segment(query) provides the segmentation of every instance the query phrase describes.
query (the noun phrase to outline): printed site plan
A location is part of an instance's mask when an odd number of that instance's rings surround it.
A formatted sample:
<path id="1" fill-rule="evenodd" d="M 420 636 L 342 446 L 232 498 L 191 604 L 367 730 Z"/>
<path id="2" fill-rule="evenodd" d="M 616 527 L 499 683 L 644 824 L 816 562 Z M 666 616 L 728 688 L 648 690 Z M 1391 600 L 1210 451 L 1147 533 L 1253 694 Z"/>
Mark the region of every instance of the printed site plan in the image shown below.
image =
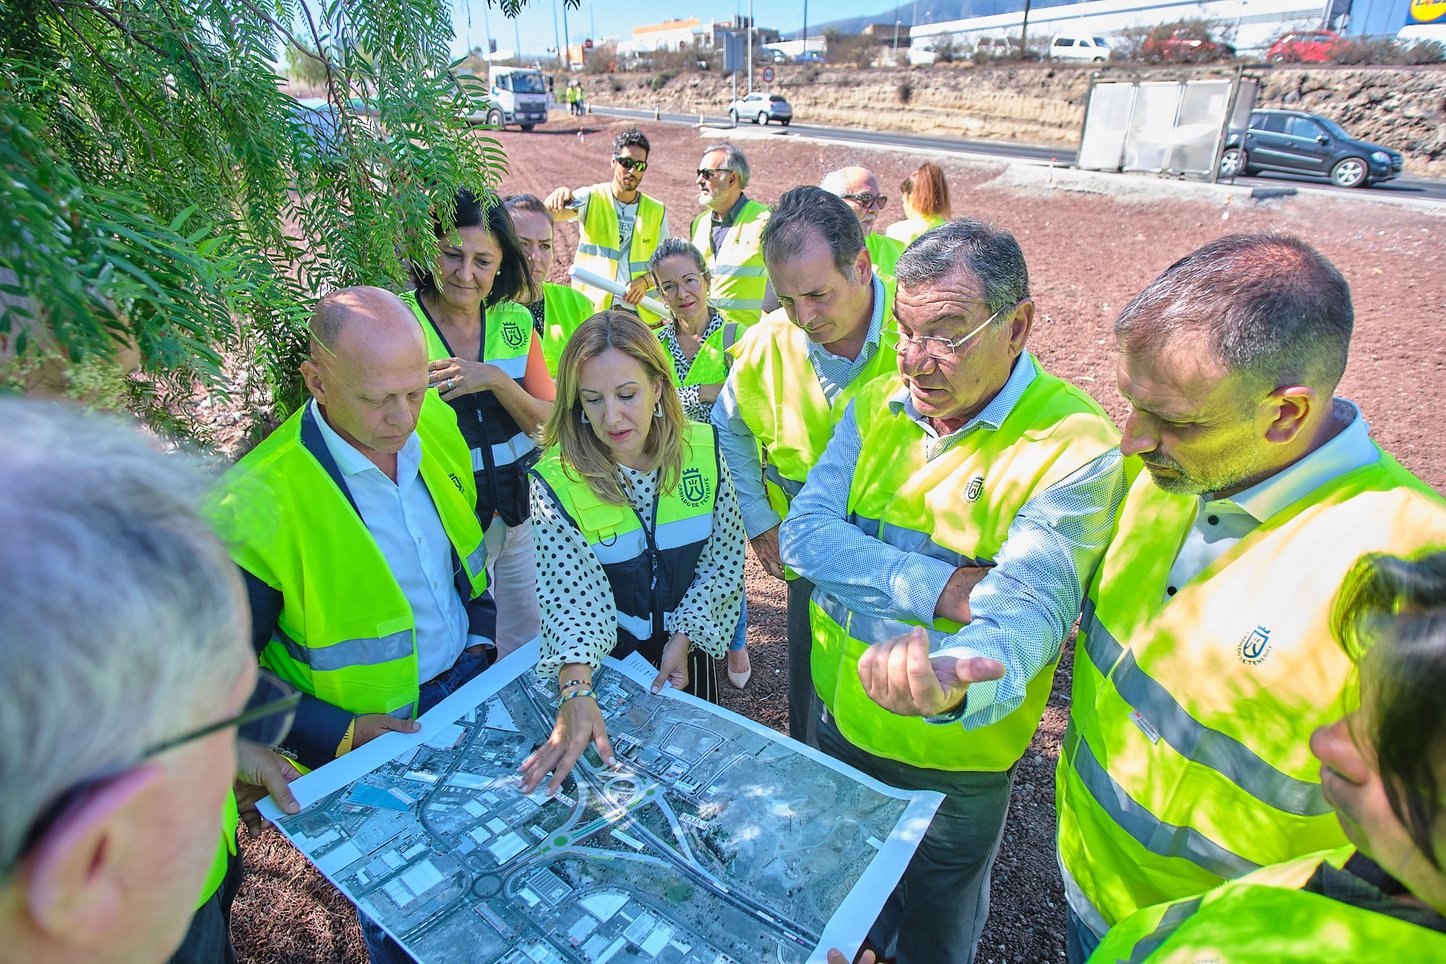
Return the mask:
<path id="1" fill-rule="evenodd" d="M 642 658 L 608 662 L 594 682 L 618 764 L 607 768 L 590 748 L 558 795 L 521 794 L 517 766 L 551 733 L 556 715 L 556 686 L 535 677 L 536 643 L 498 663 L 424 716 L 419 734 L 387 734 L 292 784 L 303 811 L 286 817 L 265 801 L 263 811 L 325 875 L 424 964 L 468 961 L 698 964 L 823 961 L 828 946 L 854 951 L 909 860 L 941 797 L 895 790 L 726 710 L 669 690 L 655 697 L 648 691 L 655 672 Z"/>

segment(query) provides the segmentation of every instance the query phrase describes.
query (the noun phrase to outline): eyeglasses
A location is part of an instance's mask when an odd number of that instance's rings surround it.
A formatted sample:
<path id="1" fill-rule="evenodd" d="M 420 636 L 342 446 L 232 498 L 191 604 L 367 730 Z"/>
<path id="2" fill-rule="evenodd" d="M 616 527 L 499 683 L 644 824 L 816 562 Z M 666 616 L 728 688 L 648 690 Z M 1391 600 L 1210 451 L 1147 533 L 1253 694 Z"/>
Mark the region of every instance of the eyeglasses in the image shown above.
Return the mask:
<path id="1" fill-rule="evenodd" d="M 884 195 L 877 195 L 869 193 L 850 193 L 841 195 L 843 199 L 857 201 L 864 209 L 876 208 L 881 210 L 887 205 L 889 198 Z"/>
<path id="2" fill-rule="evenodd" d="M 237 738 L 271 748 L 281 743 L 290 731 L 301 696 L 292 686 L 264 670 L 258 674 L 257 684 L 245 708 L 238 714 L 153 745 L 145 750 L 131 763 L 81 781 L 64 790 L 31 825 L 15 858 L 18 864 L 47 836 L 64 814 L 107 783 L 144 762 L 170 750 L 230 728 L 237 728 Z"/>
<path id="3" fill-rule="evenodd" d="M 716 176 L 731 173 L 730 169 L 717 169 L 699 168 L 696 172 L 696 177 L 700 179 L 711 179 Z"/>
<path id="4" fill-rule="evenodd" d="M 614 156 L 612 160 L 626 171 L 636 171 L 640 173 L 645 172 L 648 166 L 647 160 L 636 160 L 631 158 L 619 156 Z"/>
<path id="5" fill-rule="evenodd" d="M 690 274 L 682 277 L 679 282 L 664 282 L 658 286 L 659 291 L 667 298 L 673 298 L 681 288 L 691 292 L 700 290 L 704 277 L 697 274 Z"/>
<path id="6" fill-rule="evenodd" d="M 902 331 L 891 332 L 896 344 L 898 353 L 902 356 L 912 348 L 917 348 L 927 357 L 937 363 L 952 361 L 959 348 L 975 337 L 1007 310 L 1017 307 L 1018 303 L 1000 308 L 992 314 L 974 329 L 959 338 L 951 340 L 936 336 L 910 335 Z"/>

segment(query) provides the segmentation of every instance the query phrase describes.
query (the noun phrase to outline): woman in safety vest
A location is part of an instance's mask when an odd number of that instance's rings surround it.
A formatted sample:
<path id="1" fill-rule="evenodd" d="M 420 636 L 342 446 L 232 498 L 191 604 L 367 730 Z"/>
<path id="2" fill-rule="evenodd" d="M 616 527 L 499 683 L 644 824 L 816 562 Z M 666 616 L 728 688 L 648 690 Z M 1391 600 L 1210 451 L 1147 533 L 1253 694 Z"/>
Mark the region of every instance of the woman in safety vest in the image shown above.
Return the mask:
<path id="1" fill-rule="evenodd" d="M 1285 961 L 1446 960 L 1446 717 L 1440 706 L 1446 687 L 1446 550 L 1412 559 L 1377 555 L 1363 558 L 1347 578 L 1334 607 L 1334 633 L 1357 662 L 1361 681 L 1359 709 L 1314 733 L 1309 745 L 1321 762 L 1321 790 L 1352 844 L 1259 869 L 1199 897 L 1141 909 L 1111 928 L 1090 961 Z"/>
<path id="2" fill-rule="evenodd" d="M 538 590 L 543 612 L 539 675 L 557 675 L 559 713 L 551 739 L 522 764 L 524 792 L 531 792 L 552 771 L 549 793 L 558 790 L 589 743 L 609 766 L 615 760 L 591 685 L 604 656 L 623 657 L 637 651 L 660 669 L 651 688 L 659 693 L 665 683 L 715 703 L 714 660 L 723 653 L 739 621 L 743 588 L 744 530 L 733 487 L 711 426 L 686 420 L 674 383 L 671 363 L 656 336 L 631 313 L 607 310 L 588 319 L 573 334 L 559 361 L 557 404 L 543 431 L 544 455 L 532 471 L 532 515 L 538 550 Z"/>
<path id="3" fill-rule="evenodd" d="M 938 164 L 926 162 L 900 184 L 900 191 L 906 218 L 889 226 L 885 231 L 886 236 L 907 245 L 930 229 L 952 218 L 951 205 L 945 176 Z"/>
<path id="4" fill-rule="evenodd" d="M 465 189 L 456 194 L 456 228 L 447 230 L 437 221 L 439 260 L 429 268 L 411 266 L 415 290 L 401 296 L 417 316 L 428 342 L 430 384 L 456 412 L 459 428 L 471 452 L 477 492 L 477 514 L 486 533 L 489 579 L 499 609 L 496 641 L 501 656 L 537 636 L 540 618 L 535 589 L 535 568 L 526 473 L 538 453 L 534 436 L 551 411 L 554 388 L 529 311 L 514 301 L 531 289 L 527 260 L 508 212 L 500 203 L 486 204 Z"/>
<path id="5" fill-rule="evenodd" d="M 674 378 L 685 414 L 693 422 L 710 423 L 711 412 L 734 358 L 729 351 L 745 329 L 739 322 L 726 322 L 709 300 L 711 277 L 701 252 L 686 239 L 669 238 L 660 243 L 650 261 L 649 273 L 670 311 L 670 316 L 655 333 L 670 356 Z M 741 619 L 729 647 L 727 673 L 731 685 L 743 689 L 751 677 L 751 666 L 746 646 L 746 597 Z"/>

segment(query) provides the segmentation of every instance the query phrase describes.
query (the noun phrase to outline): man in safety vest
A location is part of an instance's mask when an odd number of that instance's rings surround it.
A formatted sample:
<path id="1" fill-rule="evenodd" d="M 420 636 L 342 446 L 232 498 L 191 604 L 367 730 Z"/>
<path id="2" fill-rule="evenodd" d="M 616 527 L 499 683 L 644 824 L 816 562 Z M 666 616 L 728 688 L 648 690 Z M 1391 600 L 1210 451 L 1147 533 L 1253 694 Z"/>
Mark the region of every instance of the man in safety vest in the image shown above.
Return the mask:
<path id="1" fill-rule="evenodd" d="M 1354 315 L 1348 285 L 1336 268 L 1301 240 L 1278 235 L 1236 235 L 1214 241 L 1175 263 L 1130 303 L 1116 321 L 1120 391 L 1132 408 L 1120 447 L 1134 465 L 1114 538 L 1088 591 L 1075 652 L 1071 715 L 1058 766 L 1059 854 L 1068 901 L 1070 958 L 1083 960 L 1107 929 L 1142 906 L 1199 895 L 1227 879 L 1346 842 L 1321 790 L 1319 768 L 1306 747 L 1311 733 L 1336 715 L 1353 667 L 1328 633 L 1333 597 L 1353 562 L 1368 552 L 1399 554 L 1446 542 L 1446 502 L 1377 447 L 1357 406 L 1333 395 L 1346 366 Z"/>
<path id="2" fill-rule="evenodd" d="M 573 190 L 562 186 L 549 194 L 544 203 L 557 221 L 581 220 L 580 243 L 573 265 L 615 282 L 627 290 L 620 300 L 633 311 L 648 290 L 647 266 L 659 241 L 671 236 L 664 203 L 639 190 L 649 163 L 650 144 L 645 134 L 633 127 L 619 132 L 613 142 L 611 181 Z M 597 312 L 614 306 L 614 296 L 605 290 L 575 280 L 572 286 L 590 298 Z"/>
<path id="3" fill-rule="evenodd" d="M 768 279 L 762 254 L 761 237 L 769 216 L 768 208 L 760 202 L 749 199 L 744 192 L 750 178 L 750 167 L 743 152 L 732 144 L 717 144 L 707 148 L 696 173 L 699 203 L 705 208 L 692 222 L 690 233 L 692 243 L 704 256 L 706 267 L 712 276 L 710 300 L 725 319 L 747 326 L 759 321 L 767 302 L 771 300 Z"/>
<path id="4" fill-rule="evenodd" d="M 1359 709 L 1311 735 L 1311 750 L 1321 763 L 1322 791 L 1352 844 L 1263 868 L 1198 896 L 1144 908 L 1112 927 L 1092 959 L 1098 961 L 1303 961 L 1446 961 L 1446 835 L 1446 719 L 1439 702 L 1446 687 L 1446 552 L 1435 550 L 1410 559 L 1376 554 L 1359 560 L 1333 606 L 1332 631 L 1360 671 Z"/>
<path id="5" fill-rule="evenodd" d="M 4 819 L 0 823 L 0 927 L 6 960 L 37 961 L 217 961 L 231 959 L 227 915 L 241 877 L 236 851 L 238 816 L 255 825 L 254 800 L 268 792 L 290 813 L 299 810 L 286 785 L 297 773 L 280 757 L 244 737 L 280 734 L 295 696 L 261 705 L 247 699 L 262 691 L 246 637 L 247 615 L 242 581 L 202 512 L 203 475 L 182 456 L 162 454 L 142 434 L 68 406 L 6 399 L 0 403 L 0 524 L 7 537 L 0 546 L 0 645 L 6 670 L 0 676 L 0 771 Z"/>
<path id="6" fill-rule="evenodd" d="M 535 331 L 541 336 L 544 356 L 550 374 L 555 377 L 561 353 L 573 331 L 594 312 L 592 304 L 581 292 L 570 287 L 545 281 L 551 270 L 555 256 L 553 216 L 542 201 L 530 194 L 509 196 L 504 202 L 512 218 L 517 235 L 527 255 L 533 287 L 526 296 Z"/>
<path id="7" fill-rule="evenodd" d="M 785 192 L 763 231 L 764 254 L 771 280 L 783 306 L 752 326 L 732 349 L 736 359 L 713 410 L 713 420 L 734 481 L 748 537 L 759 561 L 769 575 L 788 579 L 789 735 L 815 746 L 818 705 L 810 675 L 808 605 L 812 584 L 785 571 L 778 552 L 778 526 L 832 433 L 838 415 L 857 390 L 870 379 L 895 369 L 893 347 L 883 336 L 892 329 L 892 289 L 874 274 L 857 219 L 842 200 L 816 187 L 801 187 Z"/>
<path id="8" fill-rule="evenodd" d="M 813 680 L 826 711 L 819 727 L 819 748 L 890 785 L 943 792 L 945 800 L 868 937 L 870 947 L 901 964 L 970 962 L 987 916 L 990 871 L 1002 835 L 1015 769 L 1041 718 L 1063 642 L 1078 614 L 1086 585 L 1105 547 L 1124 484 L 1117 430 L 1090 396 L 1045 371 L 1025 348 L 1035 316 L 1024 257 L 1012 234 L 964 218 L 939 226 L 912 243 L 897 265 L 898 373 L 875 380 L 854 395 L 781 528 L 782 560 L 816 585 L 811 603 Z M 866 691 L 873 672 L 905 668 L 903 706 L 889 694 Z M 889 711 L 912 708 L 916 699 L 926 720 Z"/>
<path id="9" fill-rule="evenodd" d="M 875 270 L 878 274 L 892 276 L 897 262 L 904 249 L 903 243 L 873 230 L 878 216 L 887 205 L 888 197 L 882 194 L 878 179 L 872 171 L 859 165 L 828 172 L 820 182 L 822 188 L 842 198 L 859 219 Z"/>

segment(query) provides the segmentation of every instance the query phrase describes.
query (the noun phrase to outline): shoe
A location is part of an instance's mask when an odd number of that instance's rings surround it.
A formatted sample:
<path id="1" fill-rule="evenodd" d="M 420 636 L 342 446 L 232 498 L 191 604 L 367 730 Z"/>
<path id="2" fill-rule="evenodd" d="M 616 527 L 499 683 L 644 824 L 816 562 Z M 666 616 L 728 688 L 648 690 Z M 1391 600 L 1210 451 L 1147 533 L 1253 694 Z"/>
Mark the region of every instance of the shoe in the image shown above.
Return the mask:
<path id="1" fill-rule="evenodd" d="M 731 685 L 740 690 L 745 688 L 751 677 L 751 665 L 747 650 L 728 650 L 727 657 L 728 666 L 727 675 Z M 741 663 L 742 668 L 734 670 L 735 663 Z M 739 657 L 735 661 L 735 656 Z"/>

